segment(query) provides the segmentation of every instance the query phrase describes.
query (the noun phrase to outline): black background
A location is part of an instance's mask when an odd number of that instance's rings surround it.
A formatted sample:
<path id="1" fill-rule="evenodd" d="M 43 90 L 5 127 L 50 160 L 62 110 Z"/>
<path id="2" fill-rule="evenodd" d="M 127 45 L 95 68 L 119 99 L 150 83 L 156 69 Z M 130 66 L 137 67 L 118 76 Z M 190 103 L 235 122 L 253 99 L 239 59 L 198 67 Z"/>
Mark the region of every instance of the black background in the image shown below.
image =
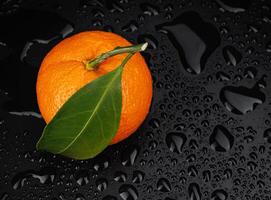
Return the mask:
<path id="1" fill-rule="evenodd" d="M 0 1 L 0 166 L 0 199 L 77 199 L 129 200 L 144 199 L 179 200 L 184 199 L 222 199 L 271 199 L 271 149 L 270 108 L 271 76 L 271 2 L 266 0 L 240 1 L 190 1 L 186 0 L 174 1 L 151 0 L 147 1 L 118 0 L 114 1 L 83 0 L 79 1 L 18 0 Z M 85 30 L 105 30 L 117 33 L 134 43 L 146 41 L 150 42 L 150 48 L 143 54 L 153 75 L 154 96 L 150 113 L 141 127 L 132 137 L 116 145 L 109 147 L 94 159 L 78 161 L 50 154 L 36 152 L 35 146 L 45 124 L 39 114 L 35 92 L 35 82 L 40 63 L 47 52 L 63 38 Z M 205 45 L 205 51 L 199 51 Z M 189 46 L 183 45 L 188 41 Z"/>

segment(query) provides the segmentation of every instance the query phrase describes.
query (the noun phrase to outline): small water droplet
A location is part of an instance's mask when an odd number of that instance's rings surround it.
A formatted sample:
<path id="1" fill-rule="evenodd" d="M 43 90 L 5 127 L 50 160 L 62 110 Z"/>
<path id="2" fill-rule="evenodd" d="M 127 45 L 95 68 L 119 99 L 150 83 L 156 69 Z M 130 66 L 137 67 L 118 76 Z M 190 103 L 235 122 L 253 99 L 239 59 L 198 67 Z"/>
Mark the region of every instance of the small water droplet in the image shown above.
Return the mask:
<path id="1" fill-rule="evenodd" d="M 159 11 L 158 8 L 153 5 L 152 5 L 148 3 L 144 3 L 140 5 L 140 7 L 145 15 L 154 16 L 155 16 L 159 15 Z"/>
<path id="2" fill-rule="evenodd" d="M 225 46 L 223 49 L 223 54 L 225 61 L 228 65 L 232 65 L 235 66 L 241 61 L 242 57 L 241 53 L 238 51 L 232 46 Z"/>
<path id="3" fill-rule="evenodd" d="M 199 186 L 197 183 L 191 183 L 188 188 L 189 199 L 192 200 L 201 200 L 201 196 L 202 196 Z"/>
<path id="4" fill-rule="evenodd" d="M 89 183 L 89 174 L 88 170 L 81 170 L 77 172 L 76 171 L 74 178 L 75 176 L 76 183 L 81 186 L 83 186 Z"/>
<path id="5" fill-rule="evenodd" d="M 138 170 L 137 170 L 133 172 L 133 176 L 132 179 L 133 183 L 141 183 L 143 181 L 145 174 L 142 172 Z"/>
<path id="6" fill-rule="evenodd" d="M 194 177 L 196 177 L 198 175 L 198 171 L 195 166 L 189 166 L 188 169 L 188 175 Z"/>
<path id="7" fill-rule="evenodd" d="M 253 67 L 247 67 L 244 72 L 244 75 L 246 78 L 253 79 L 255 78 L 257 74 L 257 70 Z"/>
<path id="8" fill-rule="evenodd" d="M 170 132 L 172 133 L 168 133 L 166 137 L 166 143 L 168 147 L 171 152 L 181 153 L 184 145 L 186 142 L 187 138 L 184 133 L 178 132 Z"/>
<path id="9" fill-rule="evenodd" d="M 264 132 L 263 136 L 265 141 L 266 141 L 271 144 L 271 128 L 267 129 L 264 131 Z"/>
<path id="10" fill-rule="evenodd" d="M 135 187 L 131 185 L 125 184 L 126 185 L 122 185 L 119 190 L 119 194 L 122 199 L 123 200 L 137 200 L 138 198 L 138 193 Z"/>
<path id="11" fill-rule="evenodd" d="M 131 33 L 137 31 L 138 30 L 138 26 L 137 22 L 132 20 L 132 21 L 127 24 L 126 25 L 122 27 L 122 31 L 127 33 Z"/>
<path id="12" fill-rule="evenodd" d="M 164 178 L 160 178 L 157 183 L 157 189 L 162 192 L 170 192 L 171 190 L 171 186 L 170 182 L 166 179 Z"/>
<path id="13" fill-rule="evenodd" d="M 75 200 L 85 200 L 87 199 L 83 196 L 85 195 L 80 194 L 76 194 Z"/>
<path id="14" fill-rule="evenodd" d="M 139 147 L 135 145 L 132 145 L 130 146 L 123 152 L 121 157 L 121 161 L 124 166 L 130 166 L 134 164 L 139 153 Z"/>
<path id="15" fill-rule="evenodd" d="M 96 181 L 96 183 L 97 189 L 102 192 L 103 191 L 107 189 L 108 183 L 106 179 L 102 178 Z"/>
<path id="16" fill-rule="evenodd" d="M 116 171 L 118 172 L 115 172 L 114 179 L 116 181 L 122 183 L 120 182 L 125 182 L 127 178 L 127 177 L 126 173 L 120 171 Z"/>
<path id="17" fill-rule="evenodd" d="M 216 190 L 212 193 L 211 198 L 211 200 L 227 200 L 228 194 L 223 190 L 220 189 Z"/>
<path id="18" fill-rule="evenodd" d="M 229 81 L 230 80 L 230 76 L 224 72 L 220 71 L 218 73 L 217 71 L 216 78 L 217 80 L 222 81 Z"/>

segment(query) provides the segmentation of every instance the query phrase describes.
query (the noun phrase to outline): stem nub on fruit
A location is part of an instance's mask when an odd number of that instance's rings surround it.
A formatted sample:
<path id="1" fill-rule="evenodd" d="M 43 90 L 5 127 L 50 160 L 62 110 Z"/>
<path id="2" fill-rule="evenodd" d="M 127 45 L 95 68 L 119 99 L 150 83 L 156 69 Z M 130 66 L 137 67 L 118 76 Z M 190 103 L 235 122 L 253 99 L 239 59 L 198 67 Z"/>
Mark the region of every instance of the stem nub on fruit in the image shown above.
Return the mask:
<path id="1" fill-rule="evenodd" d="M 86 63 L 86 69 L 89 70 L 93 70 L 97 69 L 100 63 L 101 63 L 108 58 L 113 56 L 116 55 L 124 53 L 129 53 L 133 55 L 134 53 L 138 52 L 143 51 L 147 48 L 148 44 L 147 42 L 145 43 L 140 44 L 136 45 L 123 47 L 116 47 L 116 48 L 112 50 L 102 54 L 95 58 L 91 60 Z"/>

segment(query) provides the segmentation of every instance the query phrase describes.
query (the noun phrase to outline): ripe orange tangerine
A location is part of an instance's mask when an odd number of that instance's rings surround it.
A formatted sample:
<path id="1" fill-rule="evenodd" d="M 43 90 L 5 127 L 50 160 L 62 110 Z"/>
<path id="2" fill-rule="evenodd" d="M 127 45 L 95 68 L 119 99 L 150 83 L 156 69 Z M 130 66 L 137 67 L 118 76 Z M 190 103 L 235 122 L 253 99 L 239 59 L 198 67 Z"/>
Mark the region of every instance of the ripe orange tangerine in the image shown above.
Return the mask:
<path id="1" fill-rule="evenodd" d="M 86 84 L 111 71 L 120 65 L 127 55 L 127 53 L 116 55 L 107 59 L 99 65 L 96 70 L 86 70 L 86 62 L 95 58 L 104 53 L 112 50 L 117 47 L 128 46 L 133 45 L 122 37 L 116 34 L 110 32 L 96 31 L 86 31 L 74 35 L 65 39 L 56 45 L 46 56 L 42 62 L 38 75 L 36 86 L 37 99 L 40 111 L 47 124 L 50 121 L 65 102 L 77 91 Z M 152 77 L 147 65 L 140 53 L 136 53 L 127 63 L 124 68 L 121 81 L 122 87 L 122 107 L 120 123 L 118 130 L 111 143 L 112 144 L 118 143 L 132 134 L 142 123 L 149 112 L 152 96 Z"/>

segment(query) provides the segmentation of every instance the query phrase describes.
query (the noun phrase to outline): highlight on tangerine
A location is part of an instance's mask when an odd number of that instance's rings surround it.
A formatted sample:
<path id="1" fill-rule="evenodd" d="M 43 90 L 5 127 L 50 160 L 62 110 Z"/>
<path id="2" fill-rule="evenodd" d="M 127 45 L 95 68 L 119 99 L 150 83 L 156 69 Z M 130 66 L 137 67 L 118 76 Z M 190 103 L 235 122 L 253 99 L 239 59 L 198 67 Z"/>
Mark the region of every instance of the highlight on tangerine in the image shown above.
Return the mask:
<path id="1" fill-rule="evenodd" d="M 116 55 L 107 59 L 103 62 L 99 64 L 98 68 L 94 70 L 87 70 L 86 63 L 102 54 L 112 50 L 118 47 L 133 45 L 122 37 L 114 33 L 101 31 L 86 31 L 74 35 L 63 40 L 54 47 L 52 49 L 43 60 L 39 70 L 36 86 L 37 99 L 40 111 L 47 124 L 50 121 L 65 102 L 77 91 L 86 84 L 111 71 L 120 65 L 128 53 Z M 119 127 L 117 132 L 111 143 L 112 144 L 118 143 L 132 134 L 141 125 L 148 113 L 150 108 L 152 96 L 152 79 L 150 71 L 143 57 L 140 53 L 136 53 L 127 63 L 124 68 L 121 81 L 122 87 L 122 106 L 121 117 Z"/>

